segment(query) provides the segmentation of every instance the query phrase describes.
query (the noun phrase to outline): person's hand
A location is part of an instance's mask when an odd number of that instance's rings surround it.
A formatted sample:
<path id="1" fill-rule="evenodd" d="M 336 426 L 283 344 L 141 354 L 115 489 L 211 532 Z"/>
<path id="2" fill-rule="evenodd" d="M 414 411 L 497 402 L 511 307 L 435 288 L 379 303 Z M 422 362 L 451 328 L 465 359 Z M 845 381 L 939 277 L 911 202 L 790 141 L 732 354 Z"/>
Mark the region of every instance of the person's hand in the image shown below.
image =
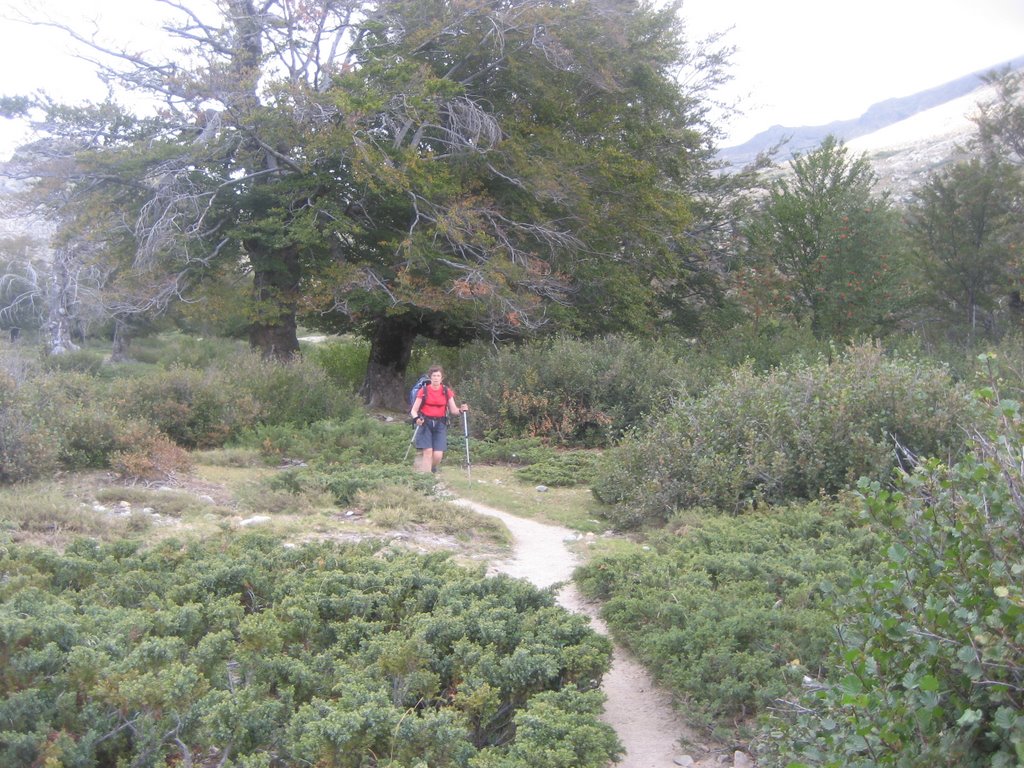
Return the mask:
<path id="1" fill-rule="evenodd" d="M 468 404 L 464 403 L 460 405 L 460 412 L 466 412 L 470 409 L 469 408 Z"/>

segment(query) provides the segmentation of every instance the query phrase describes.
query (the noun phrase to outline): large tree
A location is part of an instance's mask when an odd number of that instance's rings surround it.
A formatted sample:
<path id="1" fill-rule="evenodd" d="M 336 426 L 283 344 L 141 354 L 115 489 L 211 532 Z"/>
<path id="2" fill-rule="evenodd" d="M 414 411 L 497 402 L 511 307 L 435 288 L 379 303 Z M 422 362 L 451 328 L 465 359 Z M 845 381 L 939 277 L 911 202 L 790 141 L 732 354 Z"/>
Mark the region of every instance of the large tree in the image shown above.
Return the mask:
<path id="1" fill-rule="evenodd" d="M 158 273 L 180 294 L 219 262 L 231 262 L 253 274 L 252 342 L 266 353 L 285 356 L 297 351 L 296 320 L 365 334 L 373 343 L 363 394 L 369 404 L 397 407 L 403 402 L 403 375 L 417 335 L 448 341 L 516 335 L 556 326 L 578 331 L 645 330 L 680 314 L 705 279 L 700 248 L 691 236 L 693 192 L 711 171 L 714 133 L 704 99 L 723 74 L 720 54 L 687 49 L 675 5 L 660 10 L 631 0 L 455 0 L 320 0 L 316 2 L 221 0 L 211 18 L 177 0 L 162 0 L 177 16 L 164 28 L 191 48 L 165 60 L 108 46 L 108 78 L 163 102 L 157 120 L 123 110 L 97 130 L 93 118 L 112 109 L 66 113 L 44 104 L 49 130 L 74 149 L 76 168 L 95 168 L 109 203 L 111 185 L 124 186 L 117 207 L 135 246 L 125 265 L 161 263 Z"/>
<path id="2" fill-rule="evenodd" d="M 1000 330 L 997 322 L 1000 307 L 1006 308 L 1007 297 L 1019 296 L 1023 229 L 1019 218 L 1024 201 L 1024 187 L 1018 169 L 992 155 L 959 163 L 932 174 L 916 193 L 908 218 L 921 279 L 931 295 L 930 304 L 944 320 L 951 320 L 971 337 L 981 333 L 992 335 Z"/>
<path id="3" fill-rule="evenodd" d="M 807 320 L 818 338 L 847 338 L 858 333 L 880 333 L 892 319 L 906 311 L 907 295 L 901 275 L 898 218 L 885 193 L 875 192 L 876 177 L 865 156 L 852 156 L 841 141 L 829 135 L 817 149 L 794 158 L 787 173 L 775 180 L 761 209 L 746 230 L 749 265 L 755 283 L 775 285 L 774 310 L 787 312 L 799 321 Z"/>

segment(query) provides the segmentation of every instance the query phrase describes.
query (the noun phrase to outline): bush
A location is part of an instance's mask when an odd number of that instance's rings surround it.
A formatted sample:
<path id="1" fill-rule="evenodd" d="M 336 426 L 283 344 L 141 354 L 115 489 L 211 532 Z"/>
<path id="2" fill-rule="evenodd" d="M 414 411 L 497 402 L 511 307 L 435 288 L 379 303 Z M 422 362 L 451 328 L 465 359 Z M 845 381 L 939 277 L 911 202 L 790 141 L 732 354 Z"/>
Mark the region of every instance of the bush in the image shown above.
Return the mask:
<path id="1" fill-rule="evenodd" d="M 316 362 L 300 357 L 287 362 L 262 359 L 257 352 L 238 353 L 214 366 L 215 375 L 219 385 L 236 398 L 247 398 L 255 405 L 255 422 L 270 425 L 304 425 L 326 419 L 346 419 L 361 409 L 361 401 L 350 392 L 338 387 Z M 245 421 L 247 407 L 242 407 L 239 422 Z"/>
<path id="2" fill-rule="evenodd" d="M 190 449 L 219 447 L 256 425 L 305 425 L 324 418 L 343 418 L 355 412 L 359 406 L 354 399 L 339 392 L 323 371 L 312 362 L 297 360 L 286 363 L 263 360 L 255 353 L 236 353 L 205 371 L 175 365 L 167 370 L 157 370 L 144 378 L 121 379 L 111 383 L 114 406 L 127 418 L 147 418 L 180 445 Z"/>
<path id="3" fill-rule="evenodd" d="M 691 703 L 691 716 L 730 717 L 755 715 L 796 686 L 809 668 L 815 673 L 824 662 L 833 633 L 832 616 L 825 603 L 824 583 L 843 584 L 856 564 L 874 556 L 875 547 L 870 534 L 851 525 L 851 513 L 844 506 L 817 504 L 759 513 L 740 518 L 692 515 L 686 529 L 653 538 L 648 550 L 597 558 L 577 571 L 576 579 L 585 595 L 603 600 L 602 615 L 613 630 L 678 697 Z"/>
<path id="4" fill-rule="evenodd" d="M 103 366 L 105 358 L 105 353 L 94 349 L 79 349 L 56 355 L 48 355 L 43 358 L 43 367 L 47 370 L 53 372 L 81 373 L 92 375 L 97 375 Z"/>
<path id="5" fill-rule="evenodd" d="M 369 343 L 362 339 L 352 338 L 315 344 L 303 349 L 303 355 L 324 370 L 331 381 L 338 390 L 345 393 L 355 393 L 365 378 L 369 353 Z"/>
<path id="6" fill-rule="evenodd" d="M 418 489 L 422 494 L 431 491 L 435 481 L 430 473 L 413 473 L 408 467 L 377 464 L 326 464 L 318 462 L 315 466 L 293 468 L 276 474 L 269 482 L 270 489 L 287 491 L 308 496 L 327 492 L 339 506 L 351 504 L 358 492 L 370 491 L 393 485 Z"/>
<path id="7" fill-rule="evenodd" d="M 158 429 L 181 446 L 188 448 L 208 448 L 222 445 L 242 426 L 253 422 L 255 406 L 244 397 L 245 378 L 240 377 L 229 383 L 226 377 L 216 377 L 198 370 L 176 366 L 168 370 L 157 371 L 144 379 L 125 379 L 111 383 L 113 405 L 125 418 L 150 420 Z"/>
<path id="8" fill-rule="evenodd" d="M 165 481 L 192 468 L 191 456 L 182 448 L 164 434 L 147 423 L 139 422 L 119 438 L 118 443 L 122 446 L 117 450 L 112 452 L 109 458 L 110 468 L 123 479 L 134 481 Z"/>
<path id="9" fill-rule="evenodd" d="M 808 323 L 800 324 L 788 319 L 780 318 L 774 319 L 762 318 L 755 323 L 748 320 L 710 334 L 700 342 L 701 354 L 705 370 L 720 371 L 725 375 L 732 369 L 747 363 L 757 373 L 765 373 L 775 368 L 792 366 L 802 361 L 814 360 L 830 352 L 828 343 L 816 338 Z"/>
<path id="10" fill-rule="evenodd" d="M 142 552 L 135 545 L 76 542 L 63 554 L 11 546 L 0 548 L 0 597 L 0 648 L 5 674 L 0 677 L 0 765 L 15 767 L 38 765 L 171 765 L 202 755 L 201 763 L 257 766 L 280 765 L 372 765 L 379 764 L 449 768 L 471 765 L 527 768 L 543 750 L 574 750 L 574 761 L 543 764 L 593 768 L 605 767 L 618 748 L 612 729 L 599 721 L 599 680 L 609 666 L 610 643 L 588 627 L 588 621 L 555 605 L 554 597 L 523 582 L 460 567 L 445 558 L 386 553 L 379 545 L 343 548 L 325 544 L 286 549 L 273 537 L 247 536 L 187 544 L 171 541 Z"/>
<path id="11" fill-rule="evenodd" d="M 765 735 L 762 757 L 770 765 L 848 767 L 942 765 L 1012 767 L 1024 762 L 1024 539 L 1020 534 L 1024 510 L 1024 421 L 1019 400 L 999 400 L 991 389 L 984 395 L 999 423 L 997 431 L 976 434 L 970 453 L 952 467 L 932 459 L 901 478 L 893 490 L 868 480 L 860 483 L 869 519 L 880 531 L 885 558 L 874 570 L 866 570 L 846 595 L 840 594 L 834 606 L 841 636 L 820 691 L 794 706 L 789 721 L 777 720 Z"/>
<path id="12" fill-rule="evenodd" d="M 33 401 L 26 391 L 30 386 L 26 384 L 17 384 L 12 377 L 0 372 L 0 485 L 31 480 L 46 476 L 53 472 L 58 465 L 59 445 L 56 434 L 52 432 L 33 406 Z"/>
<path id="13" fill-rule="evenodd" d="M 257 448 L 266 459 L 276 462 L 284 459 L 309 461 L 320 459 L 328 463 L 400 462 L 410 441 L 411 432 L 395 424 L 388 425 L 362 412 L 343 421 L 323 420 L 304 425 L 269 425 L 256 427 L 244 433 L 235 442 L 235 446 Z"/>
<path id="14" fill-rule="evenodd" d="M 579 485 L 588 485 L 596 480 L 597 458 L 595 453 L 578 452 L 555 453 L 548 457 L 517 470 L 516 476 L 525 481 L 549 486 L 564 487 Z"/>
<path id="15" fill-rule="evenodd" d="M 684 398 L 645 434 L 635 434 L 604 456 L 593 490 L 598 499 L 612 507 L 608 517 L 621 528 L 664 523 L 676 510 L 694 506 L 710 507 L 734 514 L 762 503 L 774 504 L 816 498 L 820 493 L 835 494 L 864 475 L 883 479 L 905 453 L 950 457 L 962 450 L 964 429 L 972 423 L 971 407 L 963 388 L 953 383 L 943 367 L 911 359 L 885 357 L 876 345 L 853 347 L 832 364 L 802 365 L 760 376 L 745 366 L 701 396 Z"/>
<path id="16" fill-rule="evenodd" d="M 133 360 L 165 368 L 178 367 L 205 369 L 237 354 L 246 354 L 247 345 L 237 340 L 215 337 L 204 338 L 178 333 L 163 333 L 144 337 L 133 340 L 129 353 Z"/>
<path id="17" fill-rule="evenodd" d="M 538 437 L 522 438 L 496 438 L 488 435 L 485 439 L 473 442 L 473 457 L 475 462 L 481 464 L 495 464 L 528 465 L 551 458 L 556 452 L 553 448 L 546 446 Z"/>
<path id="18" fill-rule="evenodd" d="M 475 431 L 501 438 L 537 437 L 556 444 L 570 446 L 607 446 L 648 414 L 664 409 L 680 386 L 685 371 L 677 359 L 655 343 L 617 336 L 590 341 L 560 338 L 512 347 L 505 347 L 480 360 L 459 391 L 460 398 L 472 403 Z"/>

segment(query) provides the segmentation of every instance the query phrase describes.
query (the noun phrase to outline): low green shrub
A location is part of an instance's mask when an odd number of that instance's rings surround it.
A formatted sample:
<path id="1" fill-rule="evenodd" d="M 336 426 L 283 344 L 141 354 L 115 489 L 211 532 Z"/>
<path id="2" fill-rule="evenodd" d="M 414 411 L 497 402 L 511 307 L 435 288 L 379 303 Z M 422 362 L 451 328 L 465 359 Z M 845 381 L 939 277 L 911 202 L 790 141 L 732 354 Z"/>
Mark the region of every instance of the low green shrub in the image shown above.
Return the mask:
<path id="1" fill-rule="evenodd" d="M 268 482 L 272 489 L 307 495 L 322 492 L 328 493 L 338 505 L 350 505 L 359 491 L 369 491 L 392 485 L 415 488 L 424 493 L 430 491 L 435 481 L 430 473 L 417 473 L 404 466 L 381 464 L 332 464 L 318 462 L 313 465 L 292 468 L 275 474 Z"/>
<path id="2" fill-rule="evenodd" d="M 851 570 L 877 553 L 872 535 L 852 522 L 852 513 L 840 504 L 813 503 L 807 506 L 773 510 L 741 517 L 690 515 L 687 529 L 659 535 L 643 550 L 597 558 L 578 570 L 575 578 L 585 594 L 603 601 L 602 614 L 617 637 L 623 640 L 672 692 L 691 705 L 691 714 L 717 718 L 750 716 L 763 712 L 776 698 L 789 694 L 808 670 L 816 675 L 825 661 L 833 631 L 833 619 L 825 601 L 827 590 L 849 583 Z"/>
<path id="3" fill-rule="evenodd" d="M 474 462 L 483 464 L 529 465 L 550 458 L 556 453 L 555 449 L 545 445 L 539 437 L 515 438 L 498 438 L 490 435 L 481 440 L 473 440 L 471 444 Z"/>
<path id="4" fill-rule="evenodd" d="M 746 366 L 700 396 L 682 398 L 664 418 L 605 453 L 593 490 L 598 499 L 611 506 L 608 518 L 621 529 L 663 523 L 677 510 L 693 506 L 711 507 L 734 514 L 761 504 L 813 499 L 821 493 L 833 494 L 851 485 L 862 475 L 883 479 L 907 454 L 949 457 L 962 450 L 964 429 L 975 419 L 964 388 L 952 382 L 944 367 L 914 359 L 885 356 L 877 345 L 863 345 L 849 349 L 839 359 L 757 375 Z"/>
<path id="5" fill-rule="evenodd" d="M 473 405 L 474 431 L 503 438 L 536 437 L 555 444 L 570 446 L 607 446 L 649 414 L 665 408 L 687 374 L 683 365 L 660 344 L 621 336 L 612 336 L 590 341 L 559 338 L 498 349 L 476 363 L 458 393 Z"/>
<path id="6" fill-rule="evenodd" d="M 590 452 L 575 451 L 555 453 L 535 463 L 531 464 L 516 471 L 517 477 L 528 482 L 558 487 L 569 487 L 579 485 L 589 485 L 596 480 L 597 462 L 597 454 Z"/>
<path id="7" fill-rule="evenodd" d="M 998 426 L 976 434 L 969 454 L 952 466 L 930 459 L 890 488 L 865 480 L 860 485 L 869 522 L 879 531 L 882 559 L 875 569 L 863 569 L 849 591 L 837 593 L 834 609 L 840 636 L 815 693 L 792 701 L 767 728 L 759 751 L 759 764 L 775 766 L 822 766 L 828 768 L 943 765 L 1006 768 L 1024 763 L 1024 539 L 1020 534 L 1024 510 L 1024 414 L 1019 400 L 999 398 L 991 388 L 984 395 Z"/>
<path id="8" fill-rule="evenodd" d="M 46 370 L 54 372 L 79 373 L 93 375 L 98 374 L 104 364 L 106 353 L 96 349 L 80 349 L 70 351 L 57 355 L 48 355 L 43 358 L 43 366 Z"/>
<path id="9" fill-rule="evenodd" d="M 464 569 L 443 557 L 402 555 L 373 546 L 341 547 L 325 544 L 286 549 L 274 536 L 249 536 L 188 543 L 169 541 L 143 552 L 131 543 L 74 542 L 64 554 L 12 546 L 0 547 L 0 655 L 6 662 L 0 680 L 0 764 L 13 768 L 36 765 L 164 765 L 201 760 L 244 766 L 295 765 L 384 765 L 402 766 L 531 768 L 537 764 L 601 768 L 620 750 L 612 729 L 599 721 L 601 696 L 596 689 L 609 664 L 610 643 L 589 628 L 587 620 L 555 605 L 554 597 L 521 581 Z M 571 762 L 542 760 L 546 753 L 573 753 Z"/>
<path id="10" fill-rule="evenodd" d="M 412 433 L 396 424 L 386 424 L 362 412 L 345 420 L 322 420 L 303 425 L 264 425 L 253 428 L 240 435 L 233 445 L 258 449 L 266 459 L 274 461 L 289 460 L 311 461 L 319 458 L 326 462 L 397 462 L 401 460 L 407 447 Z"/>

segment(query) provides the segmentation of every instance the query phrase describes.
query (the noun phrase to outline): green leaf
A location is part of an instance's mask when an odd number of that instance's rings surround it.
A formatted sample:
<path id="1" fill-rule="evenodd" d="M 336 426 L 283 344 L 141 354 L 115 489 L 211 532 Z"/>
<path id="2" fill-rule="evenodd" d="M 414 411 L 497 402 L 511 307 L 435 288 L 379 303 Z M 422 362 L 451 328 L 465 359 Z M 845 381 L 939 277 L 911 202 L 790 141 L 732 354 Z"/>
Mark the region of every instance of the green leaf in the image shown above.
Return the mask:
<path id="1" fill-rule="evenodd" d="M 939 680 L 931 674 L 922 677 L 919 686 L 922 691 L 931 692 L 939 691 L 940 685 Z"/>
<path id="2" fill-rule="evenodd" d="M 957 721 L 957 725 L 964 727 L 969 727 L 975 725 L 982 721 L 983 714 L 980 710 L 970 709 L 966 709 Z"/>

